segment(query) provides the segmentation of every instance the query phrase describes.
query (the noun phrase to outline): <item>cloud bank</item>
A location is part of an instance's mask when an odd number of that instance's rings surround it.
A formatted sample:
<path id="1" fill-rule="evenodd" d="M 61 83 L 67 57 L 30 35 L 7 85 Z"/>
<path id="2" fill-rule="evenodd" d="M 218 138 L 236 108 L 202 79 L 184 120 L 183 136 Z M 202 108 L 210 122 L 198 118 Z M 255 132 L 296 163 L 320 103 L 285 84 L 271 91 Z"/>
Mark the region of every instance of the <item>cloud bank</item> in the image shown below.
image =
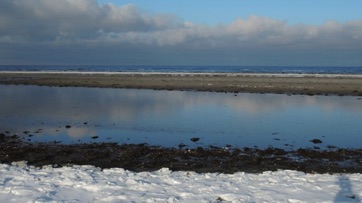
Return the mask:
<path id="1" fill-rule="evenodd" d="M 0 59 L 5 63 L 13 64 L 20 63 L 56 63 L 65 64 L 69 63 L 84 64 L 96 63 L 101 64 L 131 64 L 182 65 L 189 64 L 218 65 L 222 64 L 229 65 L 291 65 L 296 64 L 309 65 L 362 65 L 362 19 L 343 23 L 332 21 L 328 21 L 320 25 L 290 24 L 286 21 L 282 21 L 259 16 L 251 16 L 245 19 L 237 19 L 229 24 L 213 25 L 203 25 L 187 22 L 171 14 L 158 14 L 145 12 L 134 5 L 117 6 L 112 4 L 99 4 L 94 0 L 61 0 L 57 1 L 39 0 L 5 0 L 0 2 Z"/>

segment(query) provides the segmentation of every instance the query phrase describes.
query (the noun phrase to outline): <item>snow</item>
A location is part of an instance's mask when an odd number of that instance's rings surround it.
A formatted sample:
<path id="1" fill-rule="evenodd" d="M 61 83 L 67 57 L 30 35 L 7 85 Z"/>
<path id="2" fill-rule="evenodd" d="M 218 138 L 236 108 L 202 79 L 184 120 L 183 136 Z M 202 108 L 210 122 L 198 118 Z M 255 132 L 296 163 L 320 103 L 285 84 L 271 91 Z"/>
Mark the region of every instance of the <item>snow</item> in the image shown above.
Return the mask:
<path id="1" fill-rule="evenodd" d="M 173 172 L 166 168 L 152 172 L 143 172 L 137 173 L 118 168 L 106 169 L 102 170 L 93 166 L 76 166 L 57 168 L 49 166 L 38 168 L 28 166 L 23 162 L 18 162 L 11 165 L 0 164 L 0 202 L 216 202 L 220 201 L 227 202 L 289 202 L 293 203 L 300 202 L 361 202 L 362 192 L 362 174 L 306 174 L 298 171 L 284 170 L 273 172 L 266 172 L 259 174 L 238 173 L 232 174 L 207 173 L 201 174 L 185 171 Z"/>

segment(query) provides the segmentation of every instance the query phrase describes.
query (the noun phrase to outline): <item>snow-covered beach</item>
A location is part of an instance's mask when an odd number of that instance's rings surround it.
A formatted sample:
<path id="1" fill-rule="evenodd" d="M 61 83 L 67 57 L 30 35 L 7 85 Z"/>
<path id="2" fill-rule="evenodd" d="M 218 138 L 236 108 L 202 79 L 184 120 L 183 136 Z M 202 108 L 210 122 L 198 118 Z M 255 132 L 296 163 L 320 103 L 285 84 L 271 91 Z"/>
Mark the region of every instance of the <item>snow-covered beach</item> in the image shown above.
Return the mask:
<path id="1" fill-rule="evenodd" d="M 94 166 L 84 165 L 65 166 L 57 168 L 46 166 L 39 168 L 27 165 L 23 162 L 18 162 L 11 164 L 0 164 L 0 202 L 221 202 L 361 202 L 362 192 L 362 173 L 345 173 L 321 174 L 305 173 L 293 170 L 266 171 L 259 173 L 251 173 L 239 172 L 231 174 L 219 173 L 198 173 L 191 171 L 175 171 L 165 168 L 155 171 L 135 172 L 119 168 L 101 169 Z M 348 76 L 341 78 L 337 76 L 329 77 L 310 77 L 298 75 L 291 77 L 284 75 L 265 76 L 247 75 L 224 75 L 202 76 L 184 74 L 180 75 L 124 74 L 59 74 L 58 73 L 32 74 L 25 73 L 20 75 L 8 73 L 2 73 L 0 84 L 26 84 L 56 86 L 114 87 L 119 88 L 144 88 L 155 89 L 217 91 L 235 92 L 261 92 L 308 94 L 329 94 L 352 95 L 356 96 L 361 94 L 361 78 Z"/>
<path id="2" fill-rule="evenodd" d="M 232 1 L 149 0 L 0 0 L 0 203 L 55 203 L 192 202 L 303 203 L 362 203 L 362 0 L 332 1 L 291 0 L 267 1 L 236 0 Z"/>
<path id="3" fill-rule="evenodd" d="M 201 174 L 185 171 L 173 172 L 166 168 L 157 171 L 137 173 L 118 168 L 106 169 L 102 170 L 92 166 L 77 166 L 57 168 L 50 167 L 37 168 L 28 166 L 23 162 L 18 162 L 11 165 L 0 164 L 0 202 L 216 202 L 220 201 L 229 202 L 361 202 L 362 190 L 362 181 L 361 174 L 307 174 L 300 172 L 288 170 L 284 170 L 273 172 L 265 172 L 258 174 L 250 174 L 241 172 L 233 174 L 205 173 Z"/>

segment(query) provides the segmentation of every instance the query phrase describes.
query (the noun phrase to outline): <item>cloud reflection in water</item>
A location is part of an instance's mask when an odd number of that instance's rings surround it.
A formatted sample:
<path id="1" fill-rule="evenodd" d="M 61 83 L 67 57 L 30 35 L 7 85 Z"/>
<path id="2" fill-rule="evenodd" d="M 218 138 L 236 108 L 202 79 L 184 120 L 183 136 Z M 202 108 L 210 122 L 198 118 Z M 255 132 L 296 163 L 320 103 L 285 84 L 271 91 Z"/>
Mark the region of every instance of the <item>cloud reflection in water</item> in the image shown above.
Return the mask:
<path id="1" fill-rule="evenodd" d="M 355 143 L 360 142 L 362 133 L 359 125 L 362 121 L 362 101 L 355 97 L 286 95 L 270 94 L 233 94 L 202 92 L 137 90 L 123 89 L 39 87 L 33 86 L 6 86 L 0 85 L 0 93 L 4 99 L 0 99 L 0 132 L 8 131 L 22 135 L 25 130 L 36 135 L 31 140 L 60 140 L 67 143 L 82 141 L 111 141 L 123 143 L 146 143 L 158 145 L 175 146 L 182 142 L 190 146 L 231 144 L 233 145 L 266 147 L 270 145 L 282 147 L 286 144 L 303 147 L 313 147 L 309 140 L 314 138 L 323 139 L 325 146 L 329 144 L 344 147 L 356 147 Z M 190 141 L 190 137 L 201 137 L 200 142 L 194 143 Z M 99 136 L 98 140 L 91 140 L 92 136 Z M 68 124 L 72 128 L 64 128 Z M 41 129 L 41 133 L 33 133 Z"/>

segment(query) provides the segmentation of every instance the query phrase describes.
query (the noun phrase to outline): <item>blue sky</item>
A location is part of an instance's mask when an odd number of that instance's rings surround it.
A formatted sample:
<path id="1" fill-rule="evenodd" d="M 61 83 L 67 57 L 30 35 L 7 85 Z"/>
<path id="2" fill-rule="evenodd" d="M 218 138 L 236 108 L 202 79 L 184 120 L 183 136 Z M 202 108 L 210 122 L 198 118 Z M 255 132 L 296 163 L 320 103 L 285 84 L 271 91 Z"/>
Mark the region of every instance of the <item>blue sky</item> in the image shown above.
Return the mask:
<path id="1" fill-rule="evenodd" d="M 224 1 L 220 0 L 98 0 L 99 3 L 112 3 L 118 5 L 133 4 L 146 11 L 158 13 L 170 13 L 178 16 L 187 21 L 210 24 L 229 23 L 233 21 L 237 18 L 246 18 L 251 15 L 263 16 L 286 21 L 291 24 L 299 23 L 312 24 L 321 24 L 328 20 L 333 20 L 341 22 L 360 19 L 362 18 L 362 0 L 228 0 Z"/>
<path id="2" fill-rule="evenodd" d="M 362 66 L 362 0 L 224 0 L 161 0 L 53 0 L 6 0 L 0 2 L 0 65 L 30 64 L 34 65 L 49 64 L 69 64 L 156 65 L 216 65 L 323 66 Z"/>

